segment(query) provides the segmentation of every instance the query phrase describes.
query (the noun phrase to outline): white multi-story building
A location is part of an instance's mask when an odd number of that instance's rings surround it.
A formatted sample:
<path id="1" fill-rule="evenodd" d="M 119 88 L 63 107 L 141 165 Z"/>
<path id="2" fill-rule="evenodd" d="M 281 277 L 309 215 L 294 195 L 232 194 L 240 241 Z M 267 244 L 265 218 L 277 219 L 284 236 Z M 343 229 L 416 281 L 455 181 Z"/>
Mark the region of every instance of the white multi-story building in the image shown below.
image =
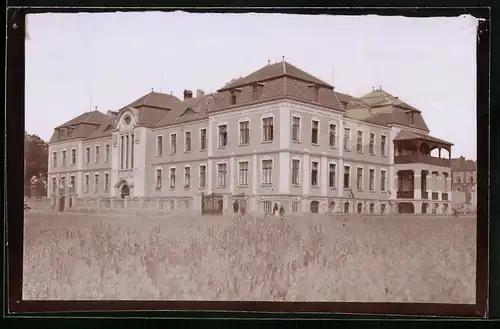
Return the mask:
<path id="1" fill-rule="evenodd" d="M 191 91 L 185 89 L 183 99 L 153 91 L 117 111 L 105 114 L 98 111 L 87 112 L 55 128 L 49 144 L 49 193 L 54 193 L 59 185 L 72 187 L 71 191 L 78 196 L 123 197 L 164 197 L 191 200 L 190 204 L 195 210 L 200 207 L 202 193 L 223 194 L 225 210 L 234 198 L 245 199 L 251 211 L 258 209 L 259 204 L 286 203 L 290 212 L 329 211 L 382 213 L 395 206 L 402 212 L 425 213 L 446 211 L 450 197 L 450 171 L 451 143 L 431 137 L 420 111 L 381 89 L 374 90 L 359 98 L 336 92 L 332 86 L 283 60 L 274 64 L 269 64 L 245 77 L 232 81 L 213 94 L 193 96 Z M 432 157 L 429 153 L 435 149 L 447 149 L 447 159 Z"/>

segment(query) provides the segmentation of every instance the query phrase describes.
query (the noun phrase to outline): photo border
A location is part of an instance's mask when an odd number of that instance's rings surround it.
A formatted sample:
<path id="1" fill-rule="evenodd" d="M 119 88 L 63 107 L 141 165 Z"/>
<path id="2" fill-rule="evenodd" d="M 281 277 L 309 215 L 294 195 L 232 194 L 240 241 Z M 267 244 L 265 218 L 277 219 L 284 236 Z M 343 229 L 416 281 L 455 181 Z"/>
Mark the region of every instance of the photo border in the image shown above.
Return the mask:
<path id="1" fill-rule="evenodd" d="M 24 96 L 25 14 L 48 12 L 81 12 L 82 8 L 12 8 L 7 11 L 7 38 L 6 113 L 6 170 L 4 174 L 7 194 L 4 199 L 6 210 L 7 246 L 5 256 L 9 262 L 7 266 L 8 308 L 5 314 L 51 312 L 122 311 L 114 315 L 124 316 L 123 311 L 150 310 L 164 310 L 161 315 L 173 317 L 239 317 L 282 318 L 285 311 L 288 318 L 333 318 L 343 314 L 363 315 L 370 314 L 387 315 L 432 316 L 486 317 L 488 313 L 488 249 L 489 227 L 488 223 L 489 203 L 478 204 L 477 239 L 476 305 L 423 303 L 315 302 L 297 302 L 161 301 L 22 301 L 23 223 L 24 212 L 21 207 L 21 201 L 24 196 L 22 184 L 10 183 L 23 180 L 24 149 L 19 146 L 19 142 L 24 134 Z M 227 8 L 223 9 L 181 9 L 190 12 L 224 12 L 229 13 L 258 12 L 318 14 L 334 14 L 353 15 L 368 14 L 401 15 L 410 17 L 453 16 L 468 14 L 484 18 L 480 23 L 478 30 L 477 59 L 477 132 L 478 194 L 480 200 L 490 200 L 489 182 L 493 180 L 488 174 L 490 155 L 489 135 L 490 123 L 489 101 L 490 47 L 490 12 L 489 8 L 394 9 L 368 8 L 344 9 L 278 9 L 266 10 L 262 9 Z M 86 8 L 85 12 L 112 11 L 114 9 L 96 9 Z M 491 202 L 491 207 L 498 213 L 498 202 Z M 141 312 L 126 312 L 130 315 L 145 315 Z M 201 309 L 208 309 L 212 311 L 197 311 Z M 496 233 L 500 228 L 496 225 Z"/>

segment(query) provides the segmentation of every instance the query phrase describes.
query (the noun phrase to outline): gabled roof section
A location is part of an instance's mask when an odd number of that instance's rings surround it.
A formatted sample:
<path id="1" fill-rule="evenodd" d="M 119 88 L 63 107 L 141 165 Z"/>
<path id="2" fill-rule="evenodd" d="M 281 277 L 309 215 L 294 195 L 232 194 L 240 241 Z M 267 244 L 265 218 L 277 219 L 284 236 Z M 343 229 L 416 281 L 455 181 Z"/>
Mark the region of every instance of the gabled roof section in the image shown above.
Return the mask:
<path id="1" fill-rule="evenodd" d="M 208 118 L 207 113 L 209 109 L 213 106 L 215 100 L 219 96 L 216 94 L 211 94 L 193 98 L 187 99 L 183 101 L 175 103 L 171 111 L 168 111 L 164 116 L 160 118 L 154 126 L 156 127 L 160 127 L 183 123 L 185 122 L 192 121 L 200 120 Z M 189 113 L 185 112 L 189 111 Z"/>
<path id="2" fill-rule="evenodd" d="M 86 112 L 72 119 L 61 125 L 56 127 L 56 129 L 61 128 L 78 125 L 79 124 L 90 124 L 99 125 L 105 121 L 107 120 L 108 116 L 105 114 L 99 111 L 95 110 L 96 111 Z"/>
<path id="3" fill-rule="evenodd" d="M 454 171 L 476 171 L 477 169 L 477 165 L 476 161 L 472 160 L 465 159 L 464 157 L 459 157 L 461 158 L 453 158 L 451 159 L 452 169 Z"/>
<path id="4" fill-rule="evenodd" d="M 371 107 L 394 106 L 413 111 L 420 113 L 421 111 L 410 105 L 402 101 L 398 98 L 388 93 L 381 88 L 368 93 L 358 99 Z"/>
<path id="5" fill-rule="evenodd" d="M 159 93 L 152 91 L 151 92 L 143 96 L 131 103 L 126 106 L 131 107 L 137 108 L 143 106 L 158 108 L 163 109 L 170 109 L 173 103 L 181 101 L 180 99 L 170 94 Z"/>
<path id="6" fill-rule="evenodd" d="M 394 124 L 402 126 L 410 127 L 419 129 L 423 131 L 429 132 L 429 129 L 425 122 L 420 110 L 419 110 L 381 89 L 377 89 L 361 97 L 349 101 L 346 106 L 347 114 L 349 117 L 349 112 L 361 109 L 366 109 L 367 113 L 366 118 L 361 120 L 373 123 L 387 125 Z M 413 116 L 413 123 L 410 122 L 409 116 Z"/>
<path id="7" fill-rule="evenodd" d="M 232 81 L 218 90 L 220 92 L 226 90 L 244 86 L 263 81 L 271 79 L 278 78 L 285 76 L 290 77 L 308 82 L 312 84 L 317 84 L 329 88 L 334 88 L 331 85 L 298 68 L 295 66 L 283 60 L 283 61 L 267 65 L 255 71 L 244 77 Z"/>
<path id="8" fill-rule="evenodd" d="M 394 139 L 395 140 L 409 140 L 420 139 L 428 141 L 433 142 L 444 144 L 451 146 L 453 145 L 453 143 L 425 134 L 421 134 L 409 131 L 403 129 L 398 133 Z"/>

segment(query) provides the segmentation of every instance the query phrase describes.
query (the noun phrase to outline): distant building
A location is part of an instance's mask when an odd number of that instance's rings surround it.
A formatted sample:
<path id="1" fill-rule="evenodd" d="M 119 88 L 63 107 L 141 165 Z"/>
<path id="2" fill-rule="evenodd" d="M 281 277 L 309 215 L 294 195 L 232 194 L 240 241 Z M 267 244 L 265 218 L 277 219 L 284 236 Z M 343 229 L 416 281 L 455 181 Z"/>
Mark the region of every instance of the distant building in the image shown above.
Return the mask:
<path id="1" fill-rule="evenodd" d="M 452 186 L 455 202 L 456 203 L 470 204 L 475 205 L 477 204 L 477 166 L 476 161 L 465 159 L 465 157 L 458 158 L 453 158 L 451 162 L 452 168 Z"/>
<path id="2" fill-rule="evenodd" d="M 270 207 L 275 202 L 286 202 L 287 212 L 363 212 L 384 213 L 396 209 L 403 213 L 446 213 L 451 200 L 451 143 L 432 137 L 420 111 L 379 87 L 359 98 L 336 92 L 332 86 L 283 60 L 263 67 L 247 76 L 233 80 L 213 94 L 197 93 L 185 90 L 183 100 L 168 94 L 151 92 L 121 108 L 106 114 L 96 111 L 85 113 L 55 128 L 49 144 L 49 178 L 50 194 L 56 193 L 58 186 L 72 186 L 76 196 L 105 197 L 173 198 L 177 205 L 181 200 L 196 210 L 201 206 L 201 193 L 215 193 L 223 195 L 223 208 L 228 209 L 234 199 L 244 197 L 250 211 Z M 432 150 L 447 150 L 443 157 L 431 157 Z"/>

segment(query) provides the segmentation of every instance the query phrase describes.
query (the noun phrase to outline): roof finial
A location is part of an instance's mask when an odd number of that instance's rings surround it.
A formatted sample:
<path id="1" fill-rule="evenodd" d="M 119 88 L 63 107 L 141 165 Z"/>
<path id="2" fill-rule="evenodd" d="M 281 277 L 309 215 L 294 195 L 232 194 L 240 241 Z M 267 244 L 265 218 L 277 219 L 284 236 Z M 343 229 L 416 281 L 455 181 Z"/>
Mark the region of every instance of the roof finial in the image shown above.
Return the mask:
<path id="1" fill-rule="evenodd" d="M 153 88 L 151 88 L 151 92 L 153 92 Z"/>
<path id="2" fill-rule="evenodd" d="M 271 63 L 271 62 L 268 58 L 268 65 L 272 64 Z"/>
<path id="3" fill-rule="evenodd" d="M 379 90 L 381 91 L 382 90 L 382 86 L 380 84 L 379 86 Z"/>
<path id="4" fill-rule="evenodd" d="M 285 56 L 282 56 L 282 60 L 284 63 L 285 59 Z"/>
<path id="5" fill-rule="evenodd" d="M 372 91 L 375 91 L 375 87 L 373 85 L 372 87 Z"/>
<path id="6" fill-rule="evenodd" d="M 99 110 L 98 109 L 96 105 L 95 107 L 95 111 Z"/>

